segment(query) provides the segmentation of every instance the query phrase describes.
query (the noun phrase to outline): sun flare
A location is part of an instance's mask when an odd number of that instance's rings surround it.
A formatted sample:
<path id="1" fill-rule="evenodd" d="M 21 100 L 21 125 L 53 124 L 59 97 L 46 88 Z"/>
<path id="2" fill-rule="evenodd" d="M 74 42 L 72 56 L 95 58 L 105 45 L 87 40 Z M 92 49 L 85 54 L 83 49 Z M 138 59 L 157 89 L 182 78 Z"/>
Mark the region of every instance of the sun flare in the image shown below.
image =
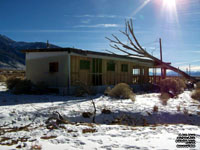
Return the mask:
<path id="1" fill-rule="evenodd" d="M 170 21 L 174 21 L 175 20 L 179 25 L 179 22 L 177 10 L 177 1 L 175 0 L 161 0 L 162 2 L 162 9 L 165 14 L 166 16 L 167 14 L 167 16 Z"/>
<path id="2" fill-rule="evenodd" d="M 174 10 L 172 9 L 176 8 L 176 0 L 162 0 L 165 2 L 163 2 L 165 7 L 171 10 Z"/>

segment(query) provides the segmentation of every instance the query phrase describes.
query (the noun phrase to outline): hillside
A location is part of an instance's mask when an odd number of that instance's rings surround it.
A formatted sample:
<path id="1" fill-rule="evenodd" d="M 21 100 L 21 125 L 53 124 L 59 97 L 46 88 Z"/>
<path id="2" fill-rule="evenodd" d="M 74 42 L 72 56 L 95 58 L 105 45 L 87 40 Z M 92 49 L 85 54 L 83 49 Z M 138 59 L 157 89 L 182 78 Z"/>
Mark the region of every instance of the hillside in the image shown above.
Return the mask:
<path id="1" fill-rule="evenodd" d="M 28 49 L 33 49 L 46 48 L 46 43 L 40 42 L 18 42 L 11 39 L 5 36 L 0 34 L 0 68 L 3 69 L 24 69 L 25 65 L 25 54 L 21 53 L 21 50 Z M 52 48 L 55 48 L 59 46 L 49 44 L 51 45 L 48 45 Z"/>

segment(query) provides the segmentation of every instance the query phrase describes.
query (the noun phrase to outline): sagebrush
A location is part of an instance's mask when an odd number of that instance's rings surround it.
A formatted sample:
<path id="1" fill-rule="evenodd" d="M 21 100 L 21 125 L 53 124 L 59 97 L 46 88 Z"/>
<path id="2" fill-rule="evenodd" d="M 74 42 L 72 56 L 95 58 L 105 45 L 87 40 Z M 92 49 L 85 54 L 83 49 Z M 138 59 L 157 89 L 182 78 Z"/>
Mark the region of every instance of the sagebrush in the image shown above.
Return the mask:
<path id="1" fill-rule="evenodd" d="M 87 95 L 95 95 L 96 93 L 96 92 L 95 88 L 93 88 L 89 85 L 85 84 L 85 83 L 80 81 L 76 81 L 75 84 L 76 86 L 74 94 L 75 92 L 75 96 L 79 97 Z"/>
<path id="2" fill-rule="evenodd" d="M 177 96 L 179 94 L 183 92 L 186 87 L 186 86 L 185 82 L 181 79 L 177 78 L 176 79 L 172 78 L 167 78 L 163 80 L 162 80 L 160 84 L 161 89 L 161 93 L 169 93 L 173 95 L 173 96 Z"/>
<path id="3" fill-rule="evenodd" d="M 30 80 L 24 79 L 25 80 L 18 78 L 9 78 L 6 82 L 7 87 L 10 91 L 11 90 L 12 93 L 17 94 L 29 94 L 31 92 L 32 84 Z"/>
<path id="4" fill-rule="evenodd" d="M 196 85 L 196 89 L 200 89 L 200 82 L 197 82 Z"/>
<path id="5" fill-rule="evenodd" d="M 129 85 L 125 83 L 120 83 L 116 85 L 115 86 L 115 87 L 111 89 L 106 89 L 107 96 L 108 95 L 111 97 L 115 98 L 130 99 L 134 101 L 135 101 L 135 95 Z"/>
<path id="6" fill-rule="evenodd" d="M 2 75 L 0 75 L 0 82 L 5 82 L 7 80 L 6 76 Z"/>
<path id="7" fill-rule="evenodd" d="M 8 78 L 6 82 L 6 85 L 9 90 L 12 90 L 16 85 L 16 84 L 20 82 L 21 80 L 22 79 L 18 78 L 10 77 L 12 78 Z"/>
<path id="8" fill-rule="evenodd" d="M 200 101 L 200 89 L 195 89 L 191 96 L 193 99 Z"/>

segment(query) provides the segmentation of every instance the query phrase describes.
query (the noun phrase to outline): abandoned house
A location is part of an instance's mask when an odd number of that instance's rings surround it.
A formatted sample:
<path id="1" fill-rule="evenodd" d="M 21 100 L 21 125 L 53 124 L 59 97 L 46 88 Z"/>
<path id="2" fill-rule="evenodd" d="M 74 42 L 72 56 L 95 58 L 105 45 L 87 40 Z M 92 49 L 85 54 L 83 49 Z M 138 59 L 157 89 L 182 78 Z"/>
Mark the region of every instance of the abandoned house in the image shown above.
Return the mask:
<path id="1" fill-rule="evenodd" d="M 130 85 L 137 84 L 144 84 L 150 82 L 154 79 L 149 76 L 149 72 L 150 68 L 154 68 L 157 66 L 153 60 L 119 55 L 100 52 L 82 50 L 73 48 L 48 48 L 46 49 L 42 49 L 26 50 L 22 51 L 26 54 L 26 78 L 30 80 L 34 83 L 40 82 L 42 81 L 46 83 L 51 87 L 55 87 L 62 90 L 66 90 L 73 89 L 77 85 L 77 81 L 84 83 L 91 86 L 102 87 L 108 85 L 114 85 L 122 82 L 126 83 Z"/>

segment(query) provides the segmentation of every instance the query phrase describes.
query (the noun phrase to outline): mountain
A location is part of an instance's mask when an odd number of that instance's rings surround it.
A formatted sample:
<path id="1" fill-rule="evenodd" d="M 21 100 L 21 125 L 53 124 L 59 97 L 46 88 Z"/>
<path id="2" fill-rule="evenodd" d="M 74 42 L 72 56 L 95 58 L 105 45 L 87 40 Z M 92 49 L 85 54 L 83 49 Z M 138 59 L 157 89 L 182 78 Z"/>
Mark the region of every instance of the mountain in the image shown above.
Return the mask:
<path id="1" fill-rule="evenodd" d="M 18 42 L 11 39 L 4 35 L 1 35 L 0 33 L 0 68 L 3 69 L 24 69 L 25 67 L 25 54 L 21 52 L 21 50 L 30 49 L 35 49 L 46 48 L 47 46 L 47 44 L 43 42 Z M 50 44 L 49 43 L 49 47 L 52 48 L 58 48 L 58 46 Z"/>
<path id="2" fill-rule="evenodd" d="M 191 70 L 190 75 L 196 77 L 200 77 L 200 71 L 192 71 Z M 167 74 L 167 76 L 178 76 L 178 73 L 172 71 L 168 71 Z M 160 76 L 162 74 L 159 72 L 158 71 L 156 75 Z M 151 75 L 152 77 L 153 73 L 152 70 L 151 72 L 150 70 L 149 75 Z"/>
<path id="3" fill-rule="evenodd" d="M 191 71 L 190 74 L 191 76 L 198 77 L 200 76 L 200 71 Z M 166 73 L 168 74 L 166 75 L 173 76 L 177 76 L 178 74 L 172 71 L 170 71 Z"/>

